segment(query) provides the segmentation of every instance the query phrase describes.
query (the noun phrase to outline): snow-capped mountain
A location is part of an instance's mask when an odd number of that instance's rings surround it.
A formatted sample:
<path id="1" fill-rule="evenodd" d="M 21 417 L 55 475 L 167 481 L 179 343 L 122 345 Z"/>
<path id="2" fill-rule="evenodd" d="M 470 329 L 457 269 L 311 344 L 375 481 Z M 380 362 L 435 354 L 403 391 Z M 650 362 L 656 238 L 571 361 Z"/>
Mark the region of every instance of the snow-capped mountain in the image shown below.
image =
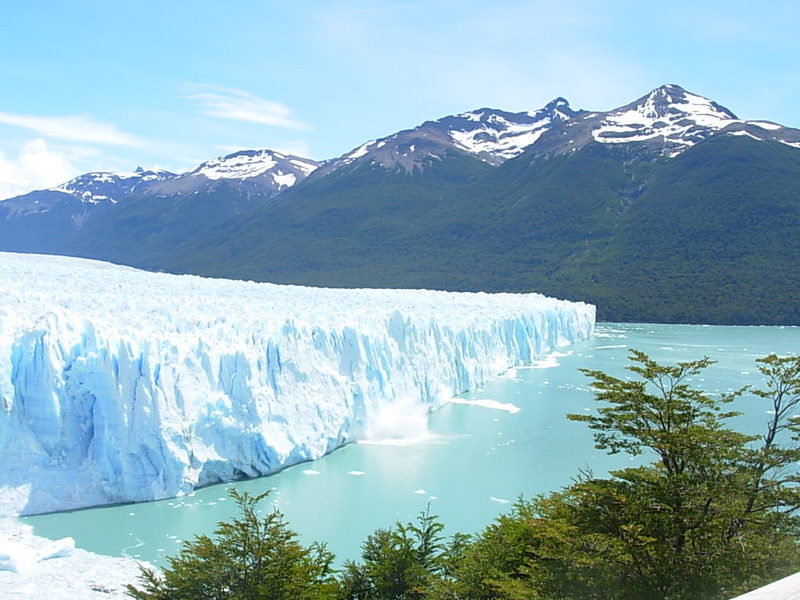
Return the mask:
<path id="1" fill-rule="evenodd" d="M 675 85 L 667 85 L 656 89 L 646 96 L 628 105 L 605 114 L 592 133 L 594 140 L 606 143 L 620 143 L 638 141 L 644 142 L 662 137 L 666 146 L 674 146 L 678 149 L 691 145 L 707 137 L 712 132 L 721 130 L 737 118 L 732 112 L 716 103 L 700 96 L 692 94 Z"/>
<path id="2" fill-rule="evenodd" d="M 380 139 L 368 141 L 341 157 L 325 162 L 315 176 L 322 176 L 350 165 L 373 164 L 388 169 L 402 168 L 407 173 L 425 169 L 426 165 L 454 154 L 468 155 L 495 166 L 520 154 L 544 133 L 559 124 L 581 115 L 584 111 L 573 111 L 565 99 L 557 98 L 538 111 L 513 113 L 491 108 L 483 108 L 426 122 L 415 128 L 402 131 Z"/>
<path id="3" fill-rule="evenodd" d="M 77 199 L 86 209 L 107 203 L 116 204 L 133 195 L 151 195 L 166 196 L 212 190 L 222 181 L 233 183 L 242 191 L 270 196 L 286 189 L 304 179 L 320 165 L 313 160 L 268 150 L 245 150 L 204 162 L 195 169 L 181 174 L 177 174 L 162 170 L 144 170 L 140 167 L 133 172 L 89 172 L 53 188 L 33 192 L 2 201 L 0 206 L 8 211 L 7 217 L 48 211 L 54 206 Z"/>
<path id="4" fill-rule="evenodd" d="M 242 191 L 267 195 L 272 195 L 288 188 L 303 180 L 319 166 L 318 162 L 309 159 L 265 149 L 259 150 L 245 150 L 212 159 L 203 163 L 196 168 L 152 188 L 152 192 L 161 195 L 167 195 L 215 189 L 223 181 L 235 184 Z"/>
<path id="5" fill-rule="evenodd" d="M 766 121 L 742 121 L 732 112 L 714 101 L 690 92 L 674 84 L 659 87 L 628 105 L 606 112 L 585 113 L 558 128 L 553 128 L 532 146 L 533 153 L 542 154 L 559 154 L 575 150 L 592 141 L 608 144 L 634 144 L 646 151 L 660 155 L 673 157 L 700 142 L 716 135 L 748 135 L 756 139 L 777 141 L 800 148 L 800 131 Z"/>
<path id="6" fill-rule="evenodd" d="M 24 243 L 40 237 L 46 245 L 23 246 L 27 250 L 53 251 L 50 244 L 72 230 L 85 230 L 85 224 L 101 212 L 105 213 L 133 198 L 147 198 L 177 202 L 182 196 L 218 192 L 221 182 L 228 185 L 222 195 L 238 195 L 239 199 L 231 198 L 234 213 L 244 210 L 240 199 L 253 198 L 246 202 L 248 206 L 260 198 L 268 198 L 292 186 L 307 177 L 319 165 L 316 161 L 269 150 L 245 150 L 207 161 L 192 170 L 179 175 L 163 170 L 144 170 L 140 168 L 128 173 L 102 172 L 89 172 L 51 189 L 35 191 L 0 202 L 0 224 L 25 217 L 25 223 L 7 233 L 0 226 L 0 234 L 6 234 L 5 243 L 0 242 L 0 246 L 10 249 L 18 246 L 18 240 Z M 170 205 L 161 204 L 153 213 L 156 217 L 168 214 Z M 48 224 L 39 226 L 30 220 L 39 214 Z M 40 236 L 39 230 L 49 229 L 48 233 Z M 137 220 L 142 221 L 143 213 L 138 213 Z"/>
<path id="7" fill-rule="evenodd" d="M 73 215 L 73 224 L 79 226 L 85 217 L 93 208 L 110 204 L 116 204 L 135 193 L 146 193 L 150 186 L 169 181 L 177 176 L 173 173 L 163 170 L 144 170 L 140 167 L 133 172 L 88 172 L 53 188 L 35 191 L 2 201 L 0 205 L 6 219 L 35 214 L 49 212 L 56 207 L 70 206 L 70 210 Z"/>
<path id="8" fill-rule="evenodd" d="M 444 128 L 457 147 L 474 154 L 486 162 L 495 165 L 517 156 L 538 140 L 541 135 L 556 125 L 580 115 L 584 111 L 574 111 L 565 99 L 558 97 L 536 112 L 510 113 L 493 109 L 482 109 L 440 119 L 432 124 Z"/>
<path id="9" fill-rule="evenodd" d="M 117 203 L 132 193 L 145 191 L 153 183 L 168 181 L 176 177 L 174 173 L 163 170 L 144 170 L 140 167 L 133 172 L 127 173 L 101 172 L 89 172 L 51 189 L 51 191 L 67 193 L 79 198 L 83 203 L 94 204 L 105 202 Z"/>

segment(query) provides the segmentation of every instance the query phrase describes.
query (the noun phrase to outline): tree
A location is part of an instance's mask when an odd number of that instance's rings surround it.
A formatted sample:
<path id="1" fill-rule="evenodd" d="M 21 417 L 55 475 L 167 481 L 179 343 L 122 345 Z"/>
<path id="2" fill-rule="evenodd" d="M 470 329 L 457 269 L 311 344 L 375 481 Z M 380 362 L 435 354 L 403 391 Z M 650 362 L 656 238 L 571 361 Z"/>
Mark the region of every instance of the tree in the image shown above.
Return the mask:
<path id="1" fill-rule="evenodd" d="M 267 494 L 255 496 L 232 489 L 230 493 L 242 514 L 230 522 L 220 522 L 215 532 L 215 540 L 203 534 L 184 544 L 178 556 L 169 558 L 169 566 L 160 575 L 151 569 L 142 567 L 140 577 L 141 589 L 128 585 L 128 595 L 138 600 L 290 600 L 331 598 L 336 586 L 331 567 L 333 556 L 322 545 L 315 543 L 306 548 L 296 542 L 296 534 L 287 527 L 280 512 L 274 511 L 261 520 L 256 513 L 256 506 Z"/>
<path id="2" fill-rule="evenodd" d="M 391 528 L 378 530 L 369 536 L 362 547 L 361 563 L 347 561 L 341 580 L 341 598 L 348 600 L 420 600 L 430 595 L 433 589 L 452 578 L 457 564 L 467 543 L 467 536 L 457 534 L 447 541 L 443 535 L 444 525 L 430 511 L 430 505 L 418 515 L 416 523 L 398 524 Z"/>
<path id="3" fill-rule="evenodd" d="M 800 504 L 797 467 L 800 453 L 796 446 L 798 428 L 792 415 L 800 400 L 800 358 L 768 357 L 759 361 L 759 370 L 767 379 L 766 388 L 713 397 L 690 386 L 691 379 L 712 363 L 706 358 L 670 366 L 659 365 L 642 352 L 631 351 L 633 379 L 618 379 L 600 371 L 584 371 L 603 406 L 593 415 L 570 415 L 571 419 L 587 423 L 595 432 L 595 445 L 610 452 L 651 453 L 656 460 L 650 465 L 621 469 L 602 479 L 585 472 L 563 491 L 517 503 L 513 513 L 492 524 L 467 551 L 458 581 L 471 583 L 459 597 L 517 599 L 537 598 L 631 600 L 724 599 L 800 569 L 800 524 L 795 514 Z M 725 427 L 726 420 L 738 413 L 722 410 L 729 402 L 749 392 L 755 400 L 768 400 L 772 409 L 764 438 L 743 435 Z"/>

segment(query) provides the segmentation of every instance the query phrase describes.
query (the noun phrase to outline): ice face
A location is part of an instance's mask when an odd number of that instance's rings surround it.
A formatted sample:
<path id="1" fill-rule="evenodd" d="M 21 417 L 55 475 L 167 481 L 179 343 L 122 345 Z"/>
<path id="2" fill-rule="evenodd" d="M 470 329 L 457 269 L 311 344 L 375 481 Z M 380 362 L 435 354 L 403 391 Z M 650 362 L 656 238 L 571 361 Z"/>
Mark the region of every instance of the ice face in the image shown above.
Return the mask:
<path id="1" fill-rule="evenodd" d="M 474 294 L 405 290 L 353 290 L 319 289 L 158 274 L 81 259 L 0 253 L 0 464 L 0 511 L 26 514 L 107 503 L 151 500 L 189 493 L 198 485 L 270 473 L 291 464 L 314 458 L 370 434 L 392 407 L 427 412 L 511 367 L 532 362 L 546 351 L 592 335 L 595 311 L 592 305 L 554 300 L 535 294 Z"/>

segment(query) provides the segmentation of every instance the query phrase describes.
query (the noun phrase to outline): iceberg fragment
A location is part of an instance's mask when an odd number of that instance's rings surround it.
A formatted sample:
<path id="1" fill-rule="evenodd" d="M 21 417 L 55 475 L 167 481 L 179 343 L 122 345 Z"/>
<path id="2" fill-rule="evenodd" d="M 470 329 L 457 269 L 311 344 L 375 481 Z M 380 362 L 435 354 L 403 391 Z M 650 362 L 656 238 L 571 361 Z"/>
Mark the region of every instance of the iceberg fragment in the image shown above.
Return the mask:
<path id="1" fill-rule="evenodd" d="M 314 458 L 368 435 L 377 418 L 394 405 L 429 411 L 511 367 L 529 364 L 550 350 L 592 335 L 595 307 L 528 294 L 453 293 L 418 290 L 350 290 L 310 288 L 151 273 L 95 261 L 61 257 L 0 253 L 0 465 L 0 512 L 28 514 L 109 503 L 150 500 L 186 494 L 199 485 L 271 473 L 286 466 Z"/>
<path id="2" fill-rule="evenodd" d="M 115 558 L 90 553 L 75 547 L 72 537 L 53 541 L 32 534 L 32 528 L 13 519 L 0 519 L 0 598 L 30 598 L 50 600 L 97 599 L 119 599 L 130 598 L 126 593 L 125 584 L 135 582 L 139 573 L 138 561 L 130 558 Z"/>

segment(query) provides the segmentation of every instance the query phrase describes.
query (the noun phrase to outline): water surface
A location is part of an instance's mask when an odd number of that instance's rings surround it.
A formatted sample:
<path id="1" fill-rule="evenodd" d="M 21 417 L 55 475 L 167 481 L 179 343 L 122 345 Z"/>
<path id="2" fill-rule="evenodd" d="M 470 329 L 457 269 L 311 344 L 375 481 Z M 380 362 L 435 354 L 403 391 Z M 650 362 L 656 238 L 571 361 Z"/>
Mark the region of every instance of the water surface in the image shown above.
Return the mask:
<path id="1" fill-rule="evenodd" d="M 271 491 L 263 509 L 279 508 L 304 542 L 325 541 L 340 561 L 358 557 L 361 542 L 375 529 L 412 519 L 430 503 L 432 511 L 441 516 L 449 532 L 478 532 L 518 497 L 544 493 L 567 485 L 580 469 L 590 468 L 597 475 L 632 463 L 627 456 L 608 456 L 593 447 L 591 433 L 584 424 L 567 421 L 566 413 L 589 411 L 595 404 L 580 368 L 599 369 L 622 377 L 629 348 L 641 349 L 660 361 L 677 362 L 708 356 L 719 361 L 695 381 L 710 393 L 722 393 L 760 382 L 754 360 L 772 352 L 784 355 L 800 353 L 800 328 L 764 327 L 723 327 L 632 324 L 598 324 L 595 337 L 548 356 L 534 366 L 516 369 L 427 417 L 404 410 L 387 416 L 387 436 L 402 437 L 347 446 L 317 461 L 297 465 L 271 476 L 232 485 L 255 494 Z M 94 509 L 25 518 L 37 535 L 53 538 L 72 536 L 79 547 L 99 553 L 131 556 L 159 564 L 180 549 L 180 542 L 200 533 L 211 533 L 218 521 L 230 518 L 235 510 L 226 483 L 196 491 L 191 496 L 165 501 Z M 759 431 L 766 419 L 766 406 L 747 396 L 735 406 L 746 413 L 736 421 L 737 428 L 751 433 Z"/>

